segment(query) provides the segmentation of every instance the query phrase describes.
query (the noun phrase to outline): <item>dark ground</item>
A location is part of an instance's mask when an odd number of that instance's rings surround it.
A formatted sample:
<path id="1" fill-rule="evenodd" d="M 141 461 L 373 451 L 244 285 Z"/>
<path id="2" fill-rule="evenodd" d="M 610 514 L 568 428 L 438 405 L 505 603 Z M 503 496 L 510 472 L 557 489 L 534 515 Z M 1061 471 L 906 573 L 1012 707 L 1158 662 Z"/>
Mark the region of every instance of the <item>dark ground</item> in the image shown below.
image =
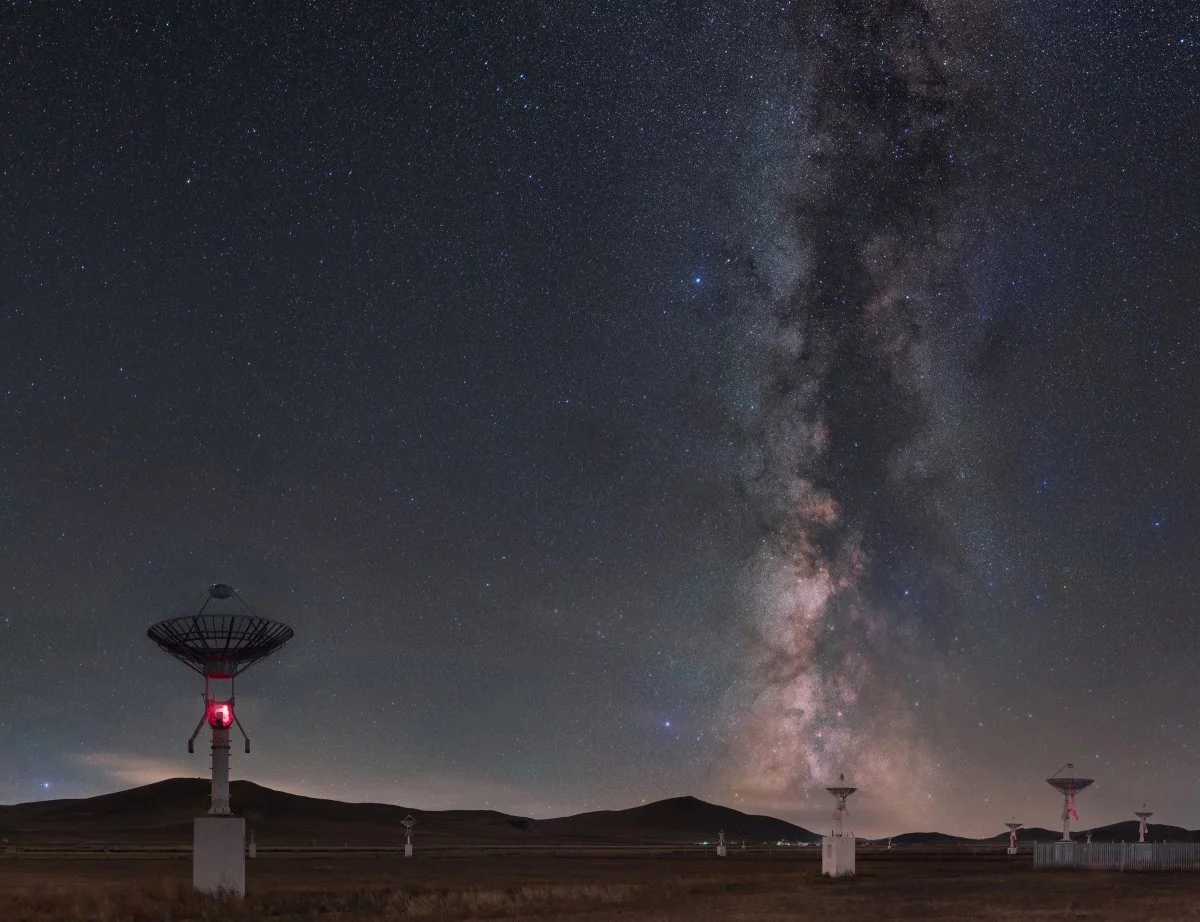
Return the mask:
<path id="1" fill-rule="evenodd" d="M 183 853 L 9 853 L 0 858 L 0 917 L 9 922 L 56 919 L 137 920 L 277 919 L 316 922 L 363 920 L 505 918 L 570 919 L 582 922 L 605 919 L 642 920 L 752 919 L 759 920 L 1017 920 L 1200 919 L 1200 875 L 1033 871 L 1027 854 L 1011 862 L 1005 857 L 933 852 L 860 857 L 858 877 L 836 881 L 820 878 L 817 850 L 735 850 L 723 861 L 706 851 L 587 849 L 567 855 L 534 851 L 421 853 L 407 861 L 397 855 L 363 852 L 269 852 L 248 863 L 247 900 L 231 905 L 198 898 L 190 892 L 190 857 Z"/>

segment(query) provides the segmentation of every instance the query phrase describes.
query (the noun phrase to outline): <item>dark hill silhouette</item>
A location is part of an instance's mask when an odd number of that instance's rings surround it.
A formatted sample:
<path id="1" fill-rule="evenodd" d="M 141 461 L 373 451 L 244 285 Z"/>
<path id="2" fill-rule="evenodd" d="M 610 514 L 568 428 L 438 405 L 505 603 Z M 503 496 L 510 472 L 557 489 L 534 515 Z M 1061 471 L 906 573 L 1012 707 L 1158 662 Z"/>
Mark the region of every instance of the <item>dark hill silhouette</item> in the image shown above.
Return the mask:
<path id="1" fill-rule="evenodd" d="M 309 845 L 315 838 L 319 844 L 383 845 L 404 839 L 400 821 L 410 813 L 420 821 L 426 842 L 515 842 L 522 826 L 532 821 L 492 811 L 425 811 L 385 804 L 347 803 L 289 794 L 244 781 L 233 781 L 230 794 L 237 814 L 242 815 L 263 843 Z M 11 841 L 100 843 L 189 844 L 193 818 L 208 811 L 210 780 L 178 778 L 86 799 L 44 801 L 0 807 L 0 836 Z"/>
<path id="2" fill-rule="evenodd" d="M 481 845 L 627 842 L 682 843 L 714 839 L 722 827 L 731 838 L 746 838 L 751 841 L 816 841 L 812 832 L 771 817 L 749 815 L 690 797 L 675 798 L 625 810 L 597 812 L 539 821 L 486 810 L 428 811 L 386 804 L 341 802 L 284 793 L 243 780 L 231 783 L 231 799 L 236 812 L 246 818 L 261 844 L 286 845 L 394 845 L 403 841 L 402 819 L 410 813 L 418 820 L 417 840 L 432 845 Z M 207 812 L 211 783 L 206 779 L 176 779 L 85 799 L 53 800 L 0 807 L 0 838 L 13 843 L 190 845 L 193 817 Z"/>
<path id="3" fill-rule="evenodd" d="M 732 842 L 818 842 L 818 834 L 773 817 L 748 814 L 691 797 L 677 797 L 623 810 L 598 811 L 540 821 L 487 810 L 428 811 L 388 804 L 349 803 L 290 794 L 244 781 L 232 782 L 232 802 L 264 845 L 320 845 L 393 846 L 403 842 L 402 819 L 411 813 L 418 821 L 416 840 L 427 845 L 450 846 L 522 844 L 668 844 L 713 841 L 722 828 Z M 0 839 L 13 844 L 90 844 L 189 845 L 193 818 L 208 810 L 210 780 L 178 778 L 85 799 L 41 801 L 0 807 Z M 1007 832 L 976 840 L 934 832 L 916 832 L 892 836 L 893 845 L 1007 844 Z M 1137 841 L 1137 821 L 1131 820 L 1093 829 L 1093 842 Z M 1149 841 L 1200 841 L 1200 833 L 1165 824 L 1150 824 Z M 1061 831 L 1033 827 L 1018 830 L 1019 843 L 1059 840 Z"/>
<path id="4" fill-rule="evenodd" d="M 1007 845 L 1009 840 L 1008 832 L 1004 832 L 985 839 L 972 839 L 933 832 L 905 833 L 891 838 L 894 845 L 984 844 Z M 1091 829 L 1093 842 L 1136 842 L 1138 837 L 1138 824 L 1136 820 L 1130 820 Z M 1181 827 L 1162 824 L 1149 824 L 1147 840 L 1155 842 L 1183 842 L 1200 841 L 1200 832 L 1186 830 Z M 1018 843 L 1060 841 L 1062 831 L 1036 827 L 1018 829 Z M 1087 830 L 1072 830 L 1072 839 L 1083 843 L 1086 839 Z"/>
<path id="5" fill-rule="evenodd" d="M 687 841 L 714 841 L 722 828 L 731 841 L 745 839 L 752 842 L 818 842 L 820 837 L 805 828 L 768 816 L 752 815 L 687 796 L 668 799 L 624 810 L 590 812 L 566 817 L 537 821 L 537 827 L 544 835 L 581 841 L 674 842 Z"/>
<path id="6" fill-rule="evenodd" d="M 1018 843 L 1057 841 L 1061 839 L 1061 830 L 1053 830 L 1040 827 L 1030 827 L 1018 829 Z M 992 837 L 978 841 L 982 843 L 1002 844 L 1007 845 L 1009 841 L 1009 835 L 1006 831 Z"/>
<path id="7" fill-rule="evenodd" d="M 975 841 L 937 832 L 915 832 L 902 834 L 891 837 L 891 841 L 894 846 L 905 845 L 955 845 Z"/>
<path id="8" fill-rule="evenodd" d="M 1130 820 L 1092 829 L 1093 842 L 1138 842 L 1138 820 Z M 1148 827 L 1147 842 L 1187 842 L 1196 841 L 1197 833 L 1177 826 L 1151 823 Z M 1087 831 L 1077 831 L 1073 831 L 1072 837 L 1078 840 L 1085 840 Z"/>

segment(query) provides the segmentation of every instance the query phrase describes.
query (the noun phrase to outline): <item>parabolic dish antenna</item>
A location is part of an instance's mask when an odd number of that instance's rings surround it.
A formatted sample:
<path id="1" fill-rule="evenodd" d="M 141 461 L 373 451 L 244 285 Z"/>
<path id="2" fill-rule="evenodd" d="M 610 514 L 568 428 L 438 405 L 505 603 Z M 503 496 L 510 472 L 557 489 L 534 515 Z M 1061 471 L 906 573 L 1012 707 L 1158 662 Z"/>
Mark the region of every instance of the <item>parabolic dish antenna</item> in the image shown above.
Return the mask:
<path id="1" fill-rule="evenodd" d="M 236 676 L 281 647 L 295 635 L 292 628 L 283 623 L 260 617 L 226 584 L 216 584 L 210 588 L 203 604 L 195 615 L 173 618 L 156 623 L 147 630 L 148 637 L 169 654 L 208 679 L 228 679 Z M 213 601 L 222 602 L 232 599 L 233 605 L 213 605 Z"/>
<path id="2" fill-rule="evenodd" d="M 400 822 L 406 828 L 406 837 L 404 851 L 404 856 L 407 858 L 413 856 L 413 841 L 412 843 L 413 829 L 417 823 L 413 816 L 408 815 Z"/>
<path id="3" fill-rule="evenodd" d="M 1070 841 L 1070 822 L 1072 818 L 1078 823 L 1079 817 L 1075 807 L 1075 798 L 1078 793 L 1094 783 L 1094 779 L 1077 776 L 1073 763 L 1066 763 L 1051 777 L 1047 779 L 1047 783 L 1064 795 L 1064 806 L 1062 815 L 1063 825 L 1063 842 Z"/>
<path id="4" fill-rule="evenodd" d="M 841 837 L 844 833 L 844 817 L 847 811 L 846 799 L 858 789 L 844 779 L 844 774 L 839 774 L 839 778 L 836 784 L 826 787 L 827 792 L 835 797 L 834 825 L 833 835 Z"/>
<path id="5" fill-rule="evenodd" d="M 840 774 L 838 784 L 832 786 L 826 787 L 827 792 L 838 798 L 843 799 L 856 792 L 857 788 L 846 782 L 843 774 Z"/>
<path id="6" fill-rule="evenodd" d="M 1144 803 L 1141 811 L 1135 811 L 1135 816 L 1139 817 L 1139 843 L 1144 843 L 1148 829 L 1148 819 L 1153 815 L 1153 811 L 1147 811 Z"/>
<path id="7" fill-rule="evenodd" d="M 1008 855 L 1016 854 L 1017 850 L 1017 843 L 1018 835 L 1017 831 L 1022 828 L 1023 824 L 1014 820 L 1004 824 L 1009 830 L 1010 843 L 1008 849 Z"/>

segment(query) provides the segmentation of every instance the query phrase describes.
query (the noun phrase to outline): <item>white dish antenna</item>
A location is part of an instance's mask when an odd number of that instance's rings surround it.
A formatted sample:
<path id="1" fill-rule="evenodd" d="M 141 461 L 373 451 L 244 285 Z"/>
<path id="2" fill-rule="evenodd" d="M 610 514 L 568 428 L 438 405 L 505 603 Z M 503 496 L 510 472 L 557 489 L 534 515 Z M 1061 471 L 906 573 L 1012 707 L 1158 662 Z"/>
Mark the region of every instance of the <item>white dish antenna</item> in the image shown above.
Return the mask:
<path id="1" fill-rule="evenodd" d="M 1135 811 L 1135 816 L 1139 817 L 1139 843 L 1145 843 L 1146 837 L 1148 830 L 1148 819 L 1153 815 L 1153 811 L 1147 811 L 1144 803 L 1141 811 Z"/>
<path id="2" fill-rule="evenodd" d="M 406 829 L 404 854 L 405 858 L 413 856 L 413 844 L 412 842 L 413 828 L 418 823 L 412 815 L 408 815 L 400 822 Z"/>
<path id="3" fill-rule="evenodd" d="M 839 774 L 839 778 L 836 784 L 826 787 L 827 792 L 833 795 L 835 799 L 835 808 L 833 816 L 834 822 L 833 834 L 841 837 L 844 833 L 844 818 L 847 812 L 846 799 L 858 789 L 844 778 L 844 774 Z"/>
<path id="4" fill-rule="evenodd" d="M 1070 842 L 1070 822 L 1072 818 L 1078 823 L 1079 818 L 1076 808 L 1076 795 L 1081 791 L 1094 783 L 1093 779 L 1082 777 L 1076 773 L 1074 763 L 1066 763 L 1054 775 L 1047 779 L 1047 783 L 1064 795 L 1064 803 L 1062 815 L 1063 827 L 1063 842 Z"/>

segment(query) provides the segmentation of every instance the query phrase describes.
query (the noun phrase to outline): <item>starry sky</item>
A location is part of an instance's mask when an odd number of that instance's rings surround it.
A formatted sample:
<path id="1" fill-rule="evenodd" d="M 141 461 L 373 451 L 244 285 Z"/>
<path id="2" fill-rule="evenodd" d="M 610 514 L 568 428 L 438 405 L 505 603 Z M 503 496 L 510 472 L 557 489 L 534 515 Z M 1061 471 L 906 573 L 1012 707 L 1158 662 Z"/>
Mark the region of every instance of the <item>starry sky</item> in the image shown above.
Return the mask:
<path id="1" fill-rule="evenodd" d="M 871 836 L 918 829 L 991 836 L 1009 819 L 1054 827 L 1061 805 L 1043 779 L 1069 760 L 1097 783 L 1079 798 L 1080 828 L 1129 818 L 1144 801 L 1160 821 L 1200 827 L 1200 696 L 1190 678 L 1200 651 L 1200 432 L 1200 7 L 1197 3 L 999 0 L 612 1 L 243 4 L 230 7 L 9 4 L 0 19 L 0 538 L 0 801 L 89 795 L 208 768 L 183 746 L 201 712 L 201 682 L 145 639 L 151 622 L 196 611 L 210 583 L 229 582 L 261 613 L 294 626 L 296 639 L 238 682 L 238 711 L 255 751 L 233 754 L 233 775 L 314 796 L 550 816 L 688 794 L 825 829 L 833 801 L 820 789 L 841 771 L 858 784 L 849 825 Z"/>

